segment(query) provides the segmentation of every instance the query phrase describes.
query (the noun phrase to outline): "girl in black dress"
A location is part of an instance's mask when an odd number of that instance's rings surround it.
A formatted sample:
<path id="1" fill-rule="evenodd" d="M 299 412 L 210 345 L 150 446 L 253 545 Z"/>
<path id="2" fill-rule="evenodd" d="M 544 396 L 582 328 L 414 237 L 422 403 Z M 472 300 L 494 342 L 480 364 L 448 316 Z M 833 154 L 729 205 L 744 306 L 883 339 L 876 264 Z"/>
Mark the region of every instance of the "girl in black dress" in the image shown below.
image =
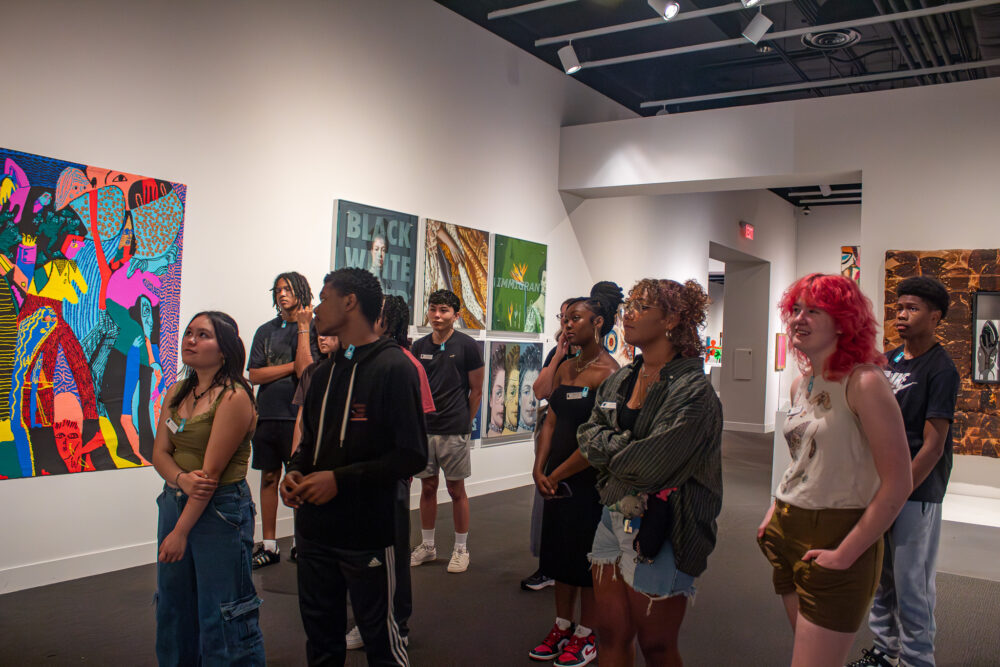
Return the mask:
<path id="1" fill-rule="evenodd" d="M 587 555 L 603 510 L 596 489 L 596 473 L 579 453 L 576 436 L 577 428 L 589 418 L 598 386 L 619 367 L 601 342 L 614 325 L 616 312 L 622 300 L 622 289 L 612 282 L 601 282 L 594 286 L 590 297 L 568 300 L 563 321 L 563 334 L 568 344 L 579 347 L 581 354 L 558 365 L 553 383 L 555 387 L 549 398 L 549 410 L 539 434 L 533 477 L 545 501 L 543 513 L 540 564 L 541 571 L 555 580 L 556 622 L 546 638 L 528 654 L 534 660 L 556 660 L 555 665 L 583 665 L 596 658 L 596 639 L 592 631 L 595 621 L 593 586 Z M 580 622 L 573 628 L 577 596 L 581 599 Z"/>

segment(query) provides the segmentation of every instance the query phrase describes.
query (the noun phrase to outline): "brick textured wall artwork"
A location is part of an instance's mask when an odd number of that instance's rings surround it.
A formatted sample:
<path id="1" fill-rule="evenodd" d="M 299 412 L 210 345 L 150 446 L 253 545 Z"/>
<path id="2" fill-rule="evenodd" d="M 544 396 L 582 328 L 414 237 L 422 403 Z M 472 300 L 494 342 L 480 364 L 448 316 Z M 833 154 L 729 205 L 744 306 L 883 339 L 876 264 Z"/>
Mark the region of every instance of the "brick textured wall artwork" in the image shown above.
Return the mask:
<path id="1" fill-rule="evenodd" d="M 972 250 L 942 250 L 922 251 L 890 250 L 886 252 L 885 304 L 885 322 L 890 325 L 895 316 L 896 287 L 904 279 L 913 276 L 924 275 L 940 279 L 951 295 L 948 317 L 938 327 L 938 337 L 957 367 L 961 378 L 953 434 L 955 454 L 978 455 L 996 458 L 1000 455 L 1000 406 L 998 399 L 1000 385 L 972 383 L 972 311 L 973 295 L 979 291 L 1000 291 L 1000 269 L 997 249 L 976 249 Z M 902 342 L 893 327 L 886 326 L 884 342 L 887 350 Z"/>

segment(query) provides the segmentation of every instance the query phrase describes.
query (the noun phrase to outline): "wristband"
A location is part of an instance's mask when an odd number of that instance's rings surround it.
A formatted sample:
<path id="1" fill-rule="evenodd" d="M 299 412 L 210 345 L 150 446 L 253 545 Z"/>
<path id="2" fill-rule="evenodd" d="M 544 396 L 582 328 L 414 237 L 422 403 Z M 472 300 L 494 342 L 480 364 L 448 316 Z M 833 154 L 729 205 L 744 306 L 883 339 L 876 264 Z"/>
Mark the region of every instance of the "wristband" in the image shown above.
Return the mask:
<path id="1" fill-rule="evenodd" d="M 298 333 L 300 335 L 309 333 L 309 330 L 299 330 Z"/>
<path id="2" fill-rule="evenodd" d="M 175 477 L 175 486 L 179 488 L 179 477 L 186 471 L 180 471 Z"/>

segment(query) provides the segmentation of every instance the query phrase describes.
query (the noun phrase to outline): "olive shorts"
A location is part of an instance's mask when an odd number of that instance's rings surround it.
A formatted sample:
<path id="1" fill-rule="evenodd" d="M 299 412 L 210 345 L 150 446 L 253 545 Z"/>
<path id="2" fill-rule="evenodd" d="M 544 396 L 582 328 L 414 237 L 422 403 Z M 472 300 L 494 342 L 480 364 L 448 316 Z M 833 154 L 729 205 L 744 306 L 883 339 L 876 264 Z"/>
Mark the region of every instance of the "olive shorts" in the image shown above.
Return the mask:
<path id="1" fill-rule="evenodd" d="M 773 584 L 777 594 L 795 593 L 798 597 L 800 612 L 804 618 L 821 627 L 838 632 L 855 633 L 867 617 L 880 578 L 883 556 L 883 539 L 878 539 L 846 570 L 835 570 L 823 567 L 814 561 L 803 561 L 802 556 L 811 549 L 835 549 L 860 519 L 865 509 L 837 509 L 807 510 L 776 500 L 774 513 L 758 543 L 762 551 L 773 567 Z"/>

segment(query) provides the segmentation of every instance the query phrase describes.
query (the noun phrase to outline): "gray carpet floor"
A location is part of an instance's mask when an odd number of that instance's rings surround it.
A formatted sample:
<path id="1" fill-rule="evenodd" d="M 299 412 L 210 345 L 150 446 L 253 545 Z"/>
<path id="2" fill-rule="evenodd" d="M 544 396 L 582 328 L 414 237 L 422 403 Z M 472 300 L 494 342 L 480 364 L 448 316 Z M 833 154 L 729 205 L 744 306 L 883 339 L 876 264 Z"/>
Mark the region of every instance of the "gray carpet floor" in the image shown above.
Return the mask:
<path id="1" fill-rule="evenodd" d="M 410 660 L 416 666 L 485 665 L 530 665 L 526 652 L 546 634 L 555 615 L 551 590 L 523 593 L 517 583 L 536 566 L 526 548 L 532 489 L 528 487 L 472 499 L 471 566 L 466 574 L 448 574 L 445 569 L 451 545 L 450 507 L 441 507 L 438 535 L 440 560 L 412 569 L 415 611 L 411 623 Z M 719 523 L 719 543 L 698 583 L 698 595 L 681 628 L 681 651 L 687 665 L 788 665 L 792 638 L 777 598 L 771 592 L 769 567 L 758 551 L 753 535 L 769 500 L 771 437 L 729 433 L 724 438 L 725 500 Z M 150 565 L 0 596 L 0 665 L 153 665 L 155 567 Z M 937 661 L 942 666 L 1000 666 L 1000 582 L 939 573 Z M 254 575 L 263 600 L 262 623 L 269 665 L 304 665 L 304 636 L 298 614 L 294 563 L 283 561 Z M 858 635 L 853 654 L 871 643 L 865 628 Z M 365 665 L 363 652 L 351 652 L 348 665 Z M 411 516 L 414 535 L 419 535 L 416 511 Z M 287 554 L 288 540 L 281 542 Z"/>

